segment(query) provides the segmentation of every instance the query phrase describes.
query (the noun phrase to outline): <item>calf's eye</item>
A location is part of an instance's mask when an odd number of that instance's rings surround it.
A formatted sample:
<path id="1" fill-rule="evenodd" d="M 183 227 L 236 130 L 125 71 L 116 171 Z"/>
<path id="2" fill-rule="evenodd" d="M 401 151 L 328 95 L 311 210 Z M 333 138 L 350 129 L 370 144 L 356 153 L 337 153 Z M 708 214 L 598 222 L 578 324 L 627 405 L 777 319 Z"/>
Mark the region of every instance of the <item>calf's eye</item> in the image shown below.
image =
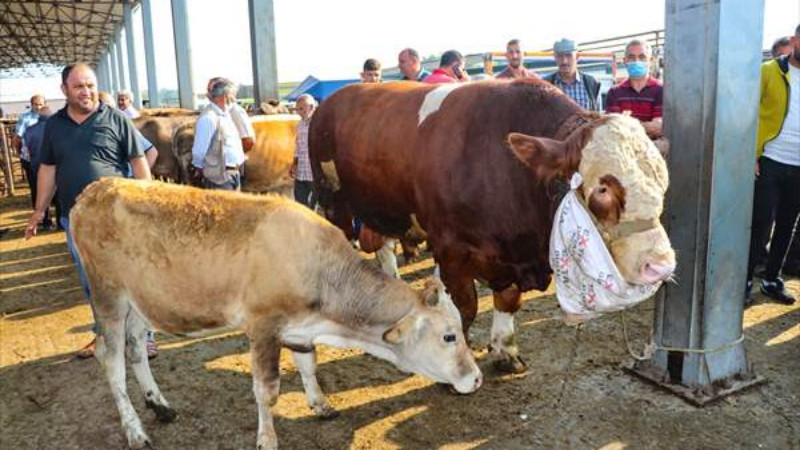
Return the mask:
<path id="1" fill-rule="evenodd" d="M 454 334 L 445 334 L 443 338 L 445 342 L 450 343 L 455 342 L 456 340 L 456 335 Z"/>

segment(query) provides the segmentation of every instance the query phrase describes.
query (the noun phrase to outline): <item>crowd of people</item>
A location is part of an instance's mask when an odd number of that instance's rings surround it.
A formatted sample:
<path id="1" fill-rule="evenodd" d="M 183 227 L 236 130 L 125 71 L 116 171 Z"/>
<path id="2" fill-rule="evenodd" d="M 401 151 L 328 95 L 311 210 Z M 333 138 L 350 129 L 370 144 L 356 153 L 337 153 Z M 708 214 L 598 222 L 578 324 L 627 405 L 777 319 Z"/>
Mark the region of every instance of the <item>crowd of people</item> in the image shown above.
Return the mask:
<path id="1" fill-rule="evenodd" d="M 32 96 L 30 110 L 19 118 L 13 143 L 30 186 L 33 212 L 26 226 L 26 238 L 54 228 L 69 231 L 69 212 L 81 191 L 90 183 L 104 176 L 150 179 L 158 151 L 139 132 L 131 122 L 141 114 L 133 107 L 133 94 L 125 89 L 117 93 L 115 103 L 110 94 L 98 92 L 96 75 L 89 65 L 78 63 L 63 68 L 61 89 L 66 98 L 66 107 L 53 113 L 42 95 Z M 793 36 L 777 41 L 772 49 L 774 58 L 762 66 L 754 210 L 745 304 L 751 304 L 752 279 L 755 273 L 761 277 L 761 292 L 781 303 L 792 304 L 796 300 L 786 291 L 784 281 L 779 277 L 794 231 L 800 206 L 800 32 L 799 25 Z M 246 154 L 255 143 L 255 133 L 246 112 L 236 101 L 236 85 L 226 78 L 216 77 L 208 81 L 207 93 L 210 103 L 202 110 L 195 127 L 191 172 L 197 184 L 209 189 L 240 190 L 245 176 Z M 649 136 L 654 140 L 662 137 L 663 90 L 661 82 L 651 74 L 652 52 L 647 42 L 633 39 L 625 46 L 624 61 L 628 76 L 608 91 L 605 102 L 605 112 L 630 114 L 641 122 Z M 603 109 L 599 81 L 578 69 L 578 47 L 573 40 L 561 39 L 553 44 L 556 71 L 543 78 L 585 109 L 599 112 Z M 308 150 L 308 131 L 318 101 L 308 93 L 297 97 L 295 108 L 301 118 L 297 128 L 295 151 L 289 174 L 294 181 L 294 199 L 310 208 L 315 206 L 312 171 Z M 414 48 L 404 48 L 398 55 L 398 66 L 404 80 L 426 83 L 463 83 L 471 81 L 463 55 L 456 50 L 444 51 L 434 72 L 424 70 L 419 53 Z M 525 67 L 525 54 L 519 39 L 511 39 L 506 46 L 506 66 L 495 78 L 540 78 L 537 73 Z M 381 62 L 371 58 L 364 62 L 360 76 L 363 83 L 382 83 Z M 75 263 L 86 299 L 90 300 L 90 290 L 79 258 L 68 232 L 67 243 Z M 383 266 L 386 253 L 394 251 L 395 241 L 389 240 L 377 256 Z M 93 356 L 93 341 L 78 353 L 82 357 Z M 157 346 L 151 337 L 148 347 L 149 357 L 157 356 Z M 396 265 L 388 270 L 398 277 Z M 757 271 L 759 263 L 766 263 L 762 270 Z"/>

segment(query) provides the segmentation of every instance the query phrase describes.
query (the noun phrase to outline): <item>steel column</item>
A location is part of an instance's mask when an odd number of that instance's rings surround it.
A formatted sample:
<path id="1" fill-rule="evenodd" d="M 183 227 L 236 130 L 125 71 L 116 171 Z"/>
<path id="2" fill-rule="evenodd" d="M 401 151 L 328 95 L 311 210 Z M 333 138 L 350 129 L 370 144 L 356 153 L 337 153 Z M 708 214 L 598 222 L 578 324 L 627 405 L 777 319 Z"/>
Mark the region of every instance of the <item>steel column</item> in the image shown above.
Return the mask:
<path id="1" fill-rule="evenodd" d="M 138 80 L 138 69 L 135 51 L 135 44 L 132 13 L 132 7 L 131 0 L 126 0 L 123 5 L 124 21 L 124 26 L 126 41 L 130 86 L 133 96 L 133 106 L 138 109 L 141 108 L 141 98 Z"/>
<path id="2" fill-rule="evenodd" d="M 154 38 L 152 16 L 151 0 L 142 0 L 142 12 L 144 39 L 145 52 L 147 76 L 147 84 L 149 107 L 155 108 L 160 106 L 160 101 L 156 71 L 155 55 L 154 48 Z"/>
<path id="3" fill-rule="evenodd" d="M 115 43 L 116 59 L 118 68 L 119 82 L 119 90 L 126 89 L 128 85 L 125 75 L 125 63 L 122 48 L 122 37 L 121 28 L 117 28 L 115 32 Z"/>
<path id="4" fill-rule="evenodd" d="M 173 25 L 179 93 L 180 105 L 182 108 L 194 109 L 195 105 L 192 74 L 192 63 L 189 27 L 189 18 L 187 0 L 171 0 L 173 21 Z"/>
<path id="5" fill-rule="evenodd" d="M 109 48 L 109 66 L 111 67 L 112 81 L 112 95 L 121 89 L 120 82 L 119 73 L 117 59 L 118 58 L 117 45 L 116 41 L 112 41 L 112 42 Z"/>
<path id="6" fill-rule="evenodd" d="M 273 0 L 249 0 L 249 13 L 254 95 L 256 107 L 267 100 L 279 99 L 276 52 Z"/>
<path id="7" fill-rule="evenodd" d="M 753 193 L 756 130 L 759 106 L 761 50 L 764 0 L 667 0 L 665 58 L 668 73 L 664 93 L 666 135 L 670 142 L 669 168 L 671 179 L 665 221 L 678 258 L 677 283 L 667 285 L 657 305 L 655 323 L 655 343 L 659 347 L 653 360 L 636 365 L 635 371 L 699 405 L 761 381 L 749 368 L 742 336 L 743 304 Z M 695 350 L 689 352 L 664 347 Z"/>

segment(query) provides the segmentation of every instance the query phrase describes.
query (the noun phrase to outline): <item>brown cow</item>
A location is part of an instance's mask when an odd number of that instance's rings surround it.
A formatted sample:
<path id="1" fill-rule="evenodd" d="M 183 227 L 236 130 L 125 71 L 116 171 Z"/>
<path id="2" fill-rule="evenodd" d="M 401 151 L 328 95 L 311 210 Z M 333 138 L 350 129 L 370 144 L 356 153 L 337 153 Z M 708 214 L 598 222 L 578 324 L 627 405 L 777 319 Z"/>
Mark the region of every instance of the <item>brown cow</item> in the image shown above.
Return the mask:
<path id="1" fill-rule="evenodd" d="M 87 187 L 70 213 L 74 241 L 86 269 L 96 319 L 101 330 L 95 352 L 103 365 L 131 448 L 148 447 L 149 440 L 125 390 L 125 354 L 145 395 L 145 402 L 161 421 L 171 421 L 175 415 L 152 377 L 146 355 L 145 340 L 147 326 L 180 335 L 228 327 L 243 328 L 251 343 L 254 388 L 259 414 L 258 449 L 277 449 L 277 441 L 269 407 L 276 402 L 279 391 L 279 357 L 281 345 L 292 350 L 311 407 L 318 416 L 328 417 L 335 413 L 324 397 L 315 378 L 315 344 L 355 347 L 439 382 L 451 384 L 460 393 L 470 393 L 479 388 L 483 379 L 463 336 L 455 309 L 448 311 L 442 286 L 424 298 L 400 281 L 388 277 L 355 253 L 339 230 L 303 206 L 282 196 L 261 196 L 107 177 Z"/>
<path id="2" fill-rule="evenodd" d="M 158 149 L 158 157 L 151 171 L 154 178 L 167 181 L 171 181 L 184 184 L 189 182 L 188 173 L 182 164 L 177 153 L 173 151 L 172 136 L 175 128 L 187 123 L 194 123 L 197 118 L 193 115 L 160 116 L 156 115 L 151 116 L 144 115 L 133 120 L 134 126 Z"/>
<path id="3" fill-rule="evenodd" d="M 465 334 L 478 312 L 473 278 L 485 279 L 494 292 L 494 319 L 490 344 L 511 370 L 525 370 L 516 345 L 513 315 L 519 308 L 521 291 L 547 289 L 552 276 L 548 260 L 549 237 L 564 180 L 578 170 L 584 179 L 581 191 L 607 237 L 606 243 L 626 280 L 636 284 L 669 278 L 675 267 L 674 252 L 658 220 L 668 182 L 665 162 L 636 120 L 619 115 L 601 118 L 580 108 L 556 88 L 536 79 L 444 85 L 423 85 L 412 83 L 362 84 L 345 87 L 324 102 L 316 112 L 310 128 L 310 153 L 317 192 L 326 215 L 347 233 L 352 213 L 383 235 L 403 236 L 411 227 L 413 213 L 426 233 L 445 283 L 461 313 Z"/>

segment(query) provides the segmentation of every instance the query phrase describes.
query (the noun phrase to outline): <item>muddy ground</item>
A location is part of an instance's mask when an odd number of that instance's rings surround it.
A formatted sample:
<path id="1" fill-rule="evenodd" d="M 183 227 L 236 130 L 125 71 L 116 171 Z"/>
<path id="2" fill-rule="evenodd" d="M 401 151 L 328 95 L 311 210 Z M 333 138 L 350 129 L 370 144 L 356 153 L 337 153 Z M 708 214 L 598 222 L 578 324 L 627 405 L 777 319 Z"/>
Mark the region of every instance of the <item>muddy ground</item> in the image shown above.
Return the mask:
<path id="1" fill-rule="evenodd" d="M 471 396 L 456 396 L 422 378 L 401 373 L 390 364 L 356 351 L 320 347 L 318 379 L 341 416 L 328 422 L 315 419 L 306 405 L 300 379 L 286 351 L 282 356 L 282 393 L 274 409 L 280 446 L 285 449 L 593 449 L 787 449 L 800 447 L 800 306 L 778 306 L 755 294 L 759 303 L 745 312 L 746 347 L 758 374 L 770 380 L 765 385 L 700 409 L 624 373 L 620 366 L 630 363 L 617 314 L 597 319 L 581 330 L 562 324 L 553 292 L 529 295 L 517 317 L 520 348 L 531 370 L 523 375 L 498 375 L 485 348 L 491 324 L 490 298 L 482 291 L 480 316 L 470 332 L 476 357 L 487 378 L 483 388 Z M 73 352 L 90 340 L 90 310 L 84 302 L 67 251 L 63 232 L 44 233 L 27 243 L 21 236 L 30 205 L 23 190 L 17 197 L 1 199 L 0 228 L 11 229 L 1 237 L 0 290 L 0 449 L 122 449 L 126 444 L 108 387 L 96 361 L 74 359 Z M 159 424 L 145 406 L 131 375 L 128 389 L 156 449 L 254 449 L 258 419 L 252 395 L 247 340 L 239 333 L 230 333 L 189 340 L 159 334 L 160 354 L 152 363 L 154 375 L 179 416 L 174 424 Z M 650 300 L 628 314 L 635 349 L 640 350 L 651 329 L 654 305 Z M 403 277 L 418 283 L 431 272 L 430 259 L 402 268 Z M 800 295 L 800 280 L 788 281 L 793 294 Z"/>

